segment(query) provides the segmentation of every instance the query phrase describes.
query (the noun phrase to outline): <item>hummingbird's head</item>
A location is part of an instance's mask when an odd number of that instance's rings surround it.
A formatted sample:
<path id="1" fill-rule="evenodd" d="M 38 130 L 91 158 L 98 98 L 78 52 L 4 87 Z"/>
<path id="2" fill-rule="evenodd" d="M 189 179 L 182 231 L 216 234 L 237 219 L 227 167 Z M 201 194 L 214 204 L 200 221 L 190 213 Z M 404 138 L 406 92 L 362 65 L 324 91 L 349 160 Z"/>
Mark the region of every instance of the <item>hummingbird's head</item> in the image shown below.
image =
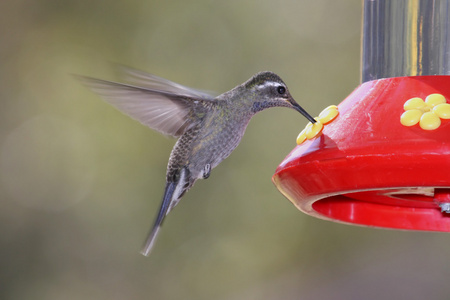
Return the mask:
<path id="1" fill-rule="evenodd" d="M 251 102 L 252 111 L 255 113 L 271 107 L 288 107 L 294 109 L 300 113 L 313 123 L 316 122 L 292 97 L 286 85 L 280 77 L 276 73 L 265 71 L 267 72 L 261 72 L 256 74 L 246 82 L 243 85 L 244 89 L 247 94 L 245 98 L 249 99 Z"/>

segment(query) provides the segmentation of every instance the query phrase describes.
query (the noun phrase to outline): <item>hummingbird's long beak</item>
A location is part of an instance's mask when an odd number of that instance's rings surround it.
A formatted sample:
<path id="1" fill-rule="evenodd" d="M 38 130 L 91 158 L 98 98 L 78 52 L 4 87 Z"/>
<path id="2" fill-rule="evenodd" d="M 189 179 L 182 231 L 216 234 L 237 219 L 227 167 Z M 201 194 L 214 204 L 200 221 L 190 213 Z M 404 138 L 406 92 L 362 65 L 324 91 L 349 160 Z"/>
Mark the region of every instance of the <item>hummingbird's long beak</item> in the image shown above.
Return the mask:
<path id="1" fill-rule="evenodd" d="M 310 122 L 314 123 L 317 121 L 297 103 L 295 101 L 291 100 L 292 101 L 289 101 L 293 106 L 294 109 L 299 112 L 309 120 Z"/>

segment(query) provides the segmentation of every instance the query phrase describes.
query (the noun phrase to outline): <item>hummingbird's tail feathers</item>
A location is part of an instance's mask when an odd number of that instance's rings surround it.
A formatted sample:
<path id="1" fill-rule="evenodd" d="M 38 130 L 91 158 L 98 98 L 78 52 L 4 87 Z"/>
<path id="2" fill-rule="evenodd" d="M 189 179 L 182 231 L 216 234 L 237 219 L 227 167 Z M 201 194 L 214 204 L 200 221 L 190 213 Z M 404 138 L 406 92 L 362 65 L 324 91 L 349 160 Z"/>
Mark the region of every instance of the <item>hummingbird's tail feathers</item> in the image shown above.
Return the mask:
<path id="1" fill-rule="evenodd" d="M 178 175 L 174 181 L 167 181 L 164 194 L 162 203 L 156 219 L 152 229 L 149 235 L 141 252 L 144 256 L 149 256 L 153 247 L 159 232 L 160 228 L 165 217 L 179 202 L 181 198 L 184 194 L 192 185 L 190 179 L 190 175 L 189 171 L 187 167 L 183 167 L 178 171 Z"/>
<path id="2" fill-rule="evenodd" d="M 141 254 L 148 257 L 150 254 L 153 248 L 155 242 L 160 230 L 161 226 L 159 225 L 155 227 L 154 227 L 149 235 L 149 236 L 142 250 L 141 249 Z"/>
<path id="3" fill-rule="evenodd" d="M 159 212 L 156 219 L 152 229 L 149 235 L 141 252 L 145 256 L 149 256 L 153 247 L 159 232 L 161 226 L 164 219 L 168 212 L 172 202 L 172 198 L 173 198 L 177 183 L 175 182 L 168 182 L 166 185 L 165 191 Z"/>

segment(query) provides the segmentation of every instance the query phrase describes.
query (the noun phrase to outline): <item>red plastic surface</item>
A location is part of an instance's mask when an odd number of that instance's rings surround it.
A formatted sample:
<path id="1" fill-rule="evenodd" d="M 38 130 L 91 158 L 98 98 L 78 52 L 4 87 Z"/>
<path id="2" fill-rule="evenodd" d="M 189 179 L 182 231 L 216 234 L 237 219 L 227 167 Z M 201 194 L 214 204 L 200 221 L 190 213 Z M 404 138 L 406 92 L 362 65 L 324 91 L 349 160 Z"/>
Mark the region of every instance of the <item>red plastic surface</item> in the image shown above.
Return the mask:
<path id="1" fill-rule="evenodd" d="M 424 99 L 430 94 L 439 93 L 445 96 L 448 103 L 450 98 L 450 76 L 416 76 L 390 78 L 367 82 L 361 85 L 339 105 L 340 115 L 335 121 L 325 127 L 321 136 L 313 140 L 307 141 L 293 150 L 278 167 L 273 177 L 273 181 L 277 187 L 294 205 L 307 214 L 329 220 L 361 225 L 412 230 L 450 231 L 450 214 L 440 212 L 439 203 L 450 202 L 450 120 L 443 120 L 440 127 L 431 131 L 422 130 L 419 126 L 406 127 L 400 124 L 400 116 L 404 112 L 403 105 L 409 98 L 418 97 Z"/>

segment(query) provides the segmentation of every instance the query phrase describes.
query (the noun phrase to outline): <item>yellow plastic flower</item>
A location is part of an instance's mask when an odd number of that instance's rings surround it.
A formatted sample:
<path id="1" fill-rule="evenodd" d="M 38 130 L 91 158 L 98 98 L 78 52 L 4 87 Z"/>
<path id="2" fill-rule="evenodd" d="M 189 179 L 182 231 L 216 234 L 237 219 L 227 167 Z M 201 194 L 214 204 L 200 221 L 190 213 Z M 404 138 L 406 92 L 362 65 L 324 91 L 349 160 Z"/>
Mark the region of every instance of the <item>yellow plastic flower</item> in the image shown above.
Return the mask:
<path id="1" fill-rule="evenodd" d="M 425 101 L 417 96 L 406 101 L 403 107 L 405 111 L 401 116 L 400 119 L 401 124 L 405 126 L 413 126 L 418 123 L 421 128 L 425 130 L 433 130 L 438 128 L 441 124 L 441 119 L 450 119 L 450 104 L 447 103 L 445 97 L 440 94 L 431 94 L 426 97 Z"/>
<path id="2" fill-rule="evenodd" d="M 339 113 L 337 105 L 331 105 L 326 108 L 320 113 L 318 117 L 315 118 L 316 122 L 314 124 L 310 122 L 306 125 L 305 129 L 302 130 L 298 136 L 296 141 L 298 145 L 302 144 L 305 140 L 310 140 L 320 135 L 325 125 L 330 123 L 338 117 Z"/>

